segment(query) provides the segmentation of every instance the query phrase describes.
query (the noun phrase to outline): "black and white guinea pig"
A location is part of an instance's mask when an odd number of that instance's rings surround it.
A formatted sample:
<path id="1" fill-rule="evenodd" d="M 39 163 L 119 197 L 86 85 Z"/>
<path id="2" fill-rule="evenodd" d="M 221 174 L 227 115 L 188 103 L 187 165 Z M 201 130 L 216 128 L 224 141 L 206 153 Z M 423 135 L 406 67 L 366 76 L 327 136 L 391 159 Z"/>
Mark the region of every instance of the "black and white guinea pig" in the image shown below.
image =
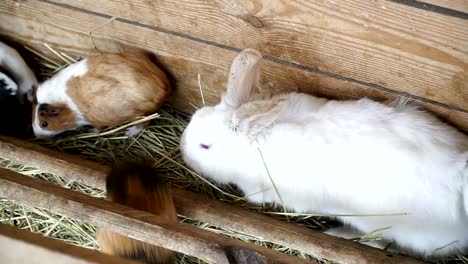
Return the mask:
<path id="1" fill-rule="evenodd" d="M 33 87 L 38 85 L 38 81 L 33 71 L 30 67 L 31 63 L 27 64 L 21 54 L 30 57 L 30 52 L 28 52 L 20 45 L 0 35 L 0 64 L 1 68 L 0 71 L 8 76 L 12 80 L 16 83 L 17 89 L 15 92 L 16 96 L 22 104 L 27 94 L 31 92 Z"/>
<path id="2" fill-rule="evenodd" d="M 33 128 L 35 136 L 39 138 L 51 137 L 65 131 L 74 130 L 82 126 L 88 125 L 98 130 L 119 125 L 131 121 L 140 116 L 151 114 L 157 111 L 172 91 L 167 77 L 163 71 L 153 62 L 151 54 L 142 52 L 127 52 L 125 53 L 109 53 L 87 58 L 73 64 L 62 70 L 33 90 L 32 96 L 33 100 Z M 139 132 L 138 127 L 133 127 L 127 130 L 127 135 L 131 136 Z"/>
<path id="3" fill-rule="evenodd" d="M 2 71 L 0 67 L 0 96 L 4 97 L 7 96 L 14 96 L 17 94 L 18 86 L 14 80 L 3 70 Z"/>
<path id="4" fill-rule="evenodd" d="M 31 92 L 33 87 L 37 86 L 38 82 L 33 72 L 18 51 L 5 43 L 5 38 L 2 37 L 0 43 L 0 130 L 0 134 L 10 136 L 24 138 L 32 136 L 31 117 L 31 104 L 26 100 L 24 100 L 26 95 Z M 27 56 L 31 54 L 22 52 Z"/>
<path id="5" fill-rule="evenodd" d="M 30 134 L 31 128 L 29 121 L 30 119 L 29 111 L 28 110 L 32 107 L 27 108 L 29 104 L 21 104 L 16 97 L 18 89 L 17 84 L 13 81 L 11 77 L 0 70 L 0 135 L 4 135 L 18 137 L 26 137 Z"/>

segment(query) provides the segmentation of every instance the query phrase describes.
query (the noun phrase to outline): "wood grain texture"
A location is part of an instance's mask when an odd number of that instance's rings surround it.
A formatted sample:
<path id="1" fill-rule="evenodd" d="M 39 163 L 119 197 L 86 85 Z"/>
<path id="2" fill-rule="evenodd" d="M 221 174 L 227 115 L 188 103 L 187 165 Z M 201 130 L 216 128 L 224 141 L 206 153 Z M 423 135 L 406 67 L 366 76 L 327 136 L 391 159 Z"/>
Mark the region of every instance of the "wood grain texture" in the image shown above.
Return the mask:
<path id="1" fill-rule="evenodd" d="M 468 13 L 468 1 L 466 0 L 420 0 L 420 2 L 427 3 L 438 6 L 454 10 L 466 13 Z"/>
<path id="2" fill-rule="evenodd" d="M 176 0 L 168 1 L 123 0 L 111 1 L 77 0 L 53 0 L 51 1 L 152 26 L 161 31 L 167 31 L 214 45 L 222 45 L 239 49 L 247 47 L 256 48 L 264 54 L 290 62 L 348 78 L 360 82 L 373 84 L 440 102 L 456 108 L 468 110 L 468 82 L 463 80 L 467 78 L 468 52 L 468 21 L 383 0 L 377 1 L 344 0 L 338 1 L 312 1 L 300 0 L 294 1 L 242 0 L 236 1 L 224 0 L 212 1 L 196 0 L 180 1 Z"/>
<path id="3" fill-rule="evenodd" d="M 207 199 L 202 195 L 179 189 L 173 189 L 174 199 L 178 212 L 183 215 L 227 229 L 259 237 L 271 242 L 299 250 L 320 259 L 326 259 L 341 263 L 374 263 L 379 262 L 386 263 L 394 261 L 411 261 L 380 250 L 339 238 L 330 236 L 313 230 L 283 222 L 266 216 L 220 202 Z M 107 167 L 63 153 L 56 152 L 36 145 L 12 138 L 0 136 L 0 157 L 9 160 L 37 168 L 42 171 L 51 172 L 68 180 L 74 180 L 102 189 L 105 185 L 105 178 L 108 171 Z M 84 168 L 92 168 L 93 173 L 91 174 Z M 83 168 L 80 173 L 79 167 Z"/>
<path id="4" fill-rule="evenodd" d="M 29 205 L 46 209 L 65 216 L 81 220 L 139 240 L 199 258 L 212 263 L 229 264 L 224 248 L 241 248 L 256 252 L 264 256 L 270 263 L 291 263 L 304 264 L 312 262 L 276 251 L 210 232 L 186 224 L 170 223 L 149 213 L 137 210 L 105 200 L 88 196 L 84 194 L 69 190 L 37 179 L 4 169 L 0 169 L 0 195 L 8 199 L 12 199 Z"/>
<path id="5" fill-rule="evenodd" d="M 55 175 L 58 175 L 70 181 L 77 181 L 100 189 L 105 190 L 106 175 L 110 172 L 110 167 L 83 159 L 76 156 L 63 153 L 46 148 L 36 144 L 8 137 L 0 136 L 0 157 L 20 164 L 24 164 Z"/>
<path id="6" fill-rule="evenodd" d="M 5 224 L 0 224 L 0 254 L 3 263 L 39 263 L 62 264 L 83 264 L 87 263 L 100 264 L 136 264 L 140 263 L 113 256 L 107 255 L 95 250 L 87 249 L 69 244 L 55 239 L 43 237 L 42 235 L 37 234 L 24 230 L 19 229 Z"/>
<path id="7" fill-rule="evenodd" d="M 101 51 L 114 52 L 139 48 L 152 51 L 157 54 L 161 64 L 171 76 L 176 88 L 174 94 L 170 100 L 179 110 L 190 112 L 195 111 L 193 105 L 201 106 L 200 94 L 196 76 L 200 73 L 206 101 L 210 104 L 218 102 L 220 95 L 224 90 L 231 61 L 237 55 L 237 51 L 214 46 L 179 37 L 149 28 L 135 25 L 120 21 L 113 21 L 98 29 L 93 31 L 94 40 Z M 38 1 L 25 0 L 20 3 L 9 0 L 0 2 L 0 31 L 41 51 L 47 52 L 42 43 L 48 43 L 55 47 L 72 55 L 92 55 L 98 53 L 92 47 L 88 32 L 106 22 L 109 18 L 80 12 Z M 274 93 L 281 91 L 299 91 L 337 99 L 358 98 L 365 96 L 378 100 L 391 99 L 403 94 L 396 94 L 391 91 L 379 89 L 365 84 L 352 82 L 346 79 L 338 78 L 306 68 L 294 65 L 279 63 L 266 59 L 262 61 L 261 82 L 263 89 Z M 468 112 L 448 108 L 442 105 L 428 102 L 422 97 L 414 101 L 464 130 L 468 132 Z"/>

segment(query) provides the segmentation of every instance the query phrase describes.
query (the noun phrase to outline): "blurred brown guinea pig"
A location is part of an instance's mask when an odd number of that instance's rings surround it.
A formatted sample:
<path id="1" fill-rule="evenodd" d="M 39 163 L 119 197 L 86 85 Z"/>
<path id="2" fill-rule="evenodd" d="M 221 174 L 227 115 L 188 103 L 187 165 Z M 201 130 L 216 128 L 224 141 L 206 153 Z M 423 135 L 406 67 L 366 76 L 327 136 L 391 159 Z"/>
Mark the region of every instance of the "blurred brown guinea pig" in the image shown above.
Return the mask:
<path id="1" fill-rule="evenodd" d="M 124 162 L 115 163 L 106 180 L 107 200 L 132 208 L 150 213 L 161 221 L 169 225 L 178 224 L 178 218 L 170 187 L 158 173 L 148 163 Z M 167 249 L 149 244 L 112 231 L 104 228 L 97 229 L 97 240 L 102 252 L 109 254 L 143 262 L 149 264 L 172 264 L 176 263 L 176 257 L 175 253 Z"/>
<path id="2" fill-rule="evenodd" d="M 167 76 L 152 60 L 152 54 L 143 52 L 124 52 L 122 53 L 109 53 L 87 58 L 73 64 L 60 71 L 48 80 L 42 83 L 33 91 L 30 99 L 33 103 L 32 118 L 32 124 L 35 136 L 39 138 L 46 138 L 54 136 L 65 131 L 74 130 L 85 125 L 89 125 L 98 130 L 122 124 L 131 121 L 140 116 L 151 114 L 158 110 L 166 99 L 170 95 L 171 89 Z M 133 136 L 140 131 L 135 127 L 127 129 L 127 136 Z"/>

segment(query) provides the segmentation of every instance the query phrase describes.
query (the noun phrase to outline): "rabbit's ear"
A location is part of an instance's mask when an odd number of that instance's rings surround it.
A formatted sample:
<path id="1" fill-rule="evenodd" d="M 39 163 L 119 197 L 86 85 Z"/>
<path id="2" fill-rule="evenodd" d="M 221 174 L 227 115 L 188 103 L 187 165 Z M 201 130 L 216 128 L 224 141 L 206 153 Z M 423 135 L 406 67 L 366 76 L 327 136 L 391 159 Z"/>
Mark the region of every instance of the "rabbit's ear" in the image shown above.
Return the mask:
<path id="1" fill-rule="evenodd" d="M 247 135 L 249 139 L 254 139 L 258 134 L 264 132 L 266 128 L 275 122 L 286 105 L 287 101 L 283 99 L 269 99 L 271 100 L 256 101 L 243 105 L 239 108 L 233 113 L 232 121 L 234 126 L 238 132 Z"/>
<path id="2" fill-rule="evenodd" d="M 231 66 L 229 74 L 226 94 L 223 97 L 221 103 L 230 108 L 235 109 L 250 100 L 258 83 L 259 77 L 259 63 L 262 57 L 262 55 L 257 51 L 253 49 L 245 49 L 239 54 L 235 58 Z"/>

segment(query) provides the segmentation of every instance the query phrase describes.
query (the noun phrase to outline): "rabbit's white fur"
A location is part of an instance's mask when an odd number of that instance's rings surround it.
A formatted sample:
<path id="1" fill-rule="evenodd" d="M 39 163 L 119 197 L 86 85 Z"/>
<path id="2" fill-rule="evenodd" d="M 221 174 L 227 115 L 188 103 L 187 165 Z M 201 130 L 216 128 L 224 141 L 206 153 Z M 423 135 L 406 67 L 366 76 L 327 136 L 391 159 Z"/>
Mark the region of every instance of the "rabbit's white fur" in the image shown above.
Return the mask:
<path id="1" fill-rule="evenodd" d="M 383 238 L 396 243 L 404 252 L 427 256 L 432 254 L 443 255 L 466 250 L 468 243 L 468 140 L 466 136 L 427 113 L 403 103 L 388 105 L 365 99 L 350 101 L 335 101 L 297 93 L 281 95 L 264 100 L 252 100 L 252 94 L 258 78 L 261 55 L 253 50 L 244 50 L 235 59 L 230 71 L 227 92 L 217 106 L 200 108 L 193 116 L 181 139 L 181 149 L 185 162 L 197 172 L 222 184 L 235 183 L 252 203 L 266 202 L 282 203 L 268 176 L 267 168 L 286 207 L 297 212 L 327 214 L 388 214 L 384 216 L 337 217 L 344 223 L 364 233 L 391 226 L 383 232 Z"/>

